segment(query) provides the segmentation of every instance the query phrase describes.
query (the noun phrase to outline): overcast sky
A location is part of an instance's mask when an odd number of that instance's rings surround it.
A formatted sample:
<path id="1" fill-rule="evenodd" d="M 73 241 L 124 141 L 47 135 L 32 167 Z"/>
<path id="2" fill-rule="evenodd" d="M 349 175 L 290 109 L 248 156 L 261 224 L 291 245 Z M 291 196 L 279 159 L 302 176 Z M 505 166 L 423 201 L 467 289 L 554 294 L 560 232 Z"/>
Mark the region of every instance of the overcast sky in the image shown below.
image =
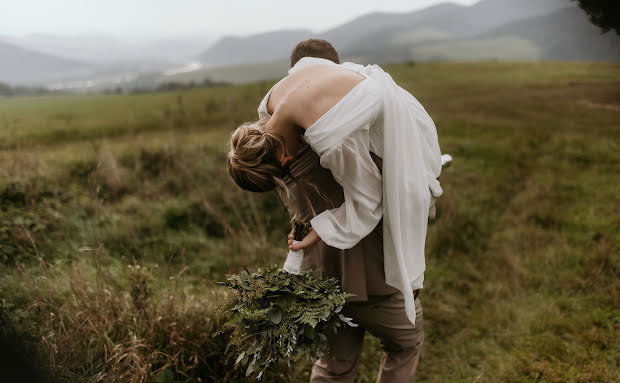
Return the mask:
<path id="1" fill-rule="evenodd" d="M 152 37 L 194 35 L 220 36 L 226 34 L 244 35 L 286 28 L 303 28 L 319 32 L 344 23 L 358 16 L 374 11 L 403 12 L 426 7 L 446 0 L 306 0 L 302 1 L 286 0 L 0 0 L 0 34 L 21 35 L 36 33 L 44 33 L 70 35 L 97 34 L 124 36 Z M 454 3 L 471 4 L 478 0 L 449 0 Z"/>

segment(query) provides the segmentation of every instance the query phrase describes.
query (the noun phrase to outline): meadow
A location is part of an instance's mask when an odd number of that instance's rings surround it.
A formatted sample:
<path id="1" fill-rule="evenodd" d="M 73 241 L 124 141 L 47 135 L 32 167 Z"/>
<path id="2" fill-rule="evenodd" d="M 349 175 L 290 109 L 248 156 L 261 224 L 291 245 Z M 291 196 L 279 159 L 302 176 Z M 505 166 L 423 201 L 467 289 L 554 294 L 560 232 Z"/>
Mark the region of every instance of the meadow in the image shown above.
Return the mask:
<path id="1" fill-rule="evenodd" d="M 243 192 L 230 181 L 225 164 L 228 135 L 239 123 L 255 119 L 258 102 L 274 82 L 134 95 L 78 95 L 0 98 L 0 319 L 4 365 L 43 382 L 249 382 L 225 355 L 227 335 L 212 336 L 221 323 L 220 303 L 227 299 L 227 292 L 215 283 L 244 268 L 284 262 L 289 221 L 275 195 Z M 412 63 L 385 67 L 395 80 L 420 100 L 437 124 L 442 152 L 452 154 L 455 163 L 440 176 L 445 195 L 438 200 L 437 220 L 430 225 L 426 247 L 427 269 L 423 293 L 425 340 L 416 382 L 620 382 L 620 134 L 620 65 L 599 63 L 479 63 Z M 357 382 L 374 382 L 381 353 L 379 340 L 367 335 Z M 301 361 L 290 370 L 280 365 L 262 379 L 267 382 L 307 382 L 311 364 Z"/>

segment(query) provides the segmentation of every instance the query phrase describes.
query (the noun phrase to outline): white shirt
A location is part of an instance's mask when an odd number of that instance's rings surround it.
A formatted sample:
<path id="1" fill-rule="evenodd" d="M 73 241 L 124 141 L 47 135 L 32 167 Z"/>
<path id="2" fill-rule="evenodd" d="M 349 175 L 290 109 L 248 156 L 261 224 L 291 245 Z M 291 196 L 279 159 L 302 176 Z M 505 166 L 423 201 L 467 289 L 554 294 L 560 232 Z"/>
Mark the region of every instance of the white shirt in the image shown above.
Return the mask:
<path id="1" fill-rule="evenodd" d="M 331 170 L 335 180 L 343 187 L 345 201 L 340 207 L 322 212 L 311 220 L 311 225 L 322 240 L 330 246 L 342 249 L 351 248 L 372 231 L 383 216 L 384 267 L 387 284 L 400 290 L 405 298 L 405 309 L 410 321 L 415 324 L 415 308 L 413 291 L 423 287 L 425 264 L 424 249 L 431 193 L 435 198 L 443 194 L 437 178 L 441 171 L 441 157 L 435 125 L 420 103 L 408 92 L 400 87 L 378 65 L 364 66 L 344 62 L 341 67 L 353 70 L 367 77 L 360 82 L 333 107 L 305 131 L 305 140 L 320 157 L 321 165 Z M 289 74 L 308 65 L 340 65 L 324 59 L 305 57 L 289 70 Z M 261 118 L 269 116 L 266 106 L 271 89 L 260 104 L 258 111 Z M 383 158 L 383 177 L 372 160 L 370 151 Z"/>

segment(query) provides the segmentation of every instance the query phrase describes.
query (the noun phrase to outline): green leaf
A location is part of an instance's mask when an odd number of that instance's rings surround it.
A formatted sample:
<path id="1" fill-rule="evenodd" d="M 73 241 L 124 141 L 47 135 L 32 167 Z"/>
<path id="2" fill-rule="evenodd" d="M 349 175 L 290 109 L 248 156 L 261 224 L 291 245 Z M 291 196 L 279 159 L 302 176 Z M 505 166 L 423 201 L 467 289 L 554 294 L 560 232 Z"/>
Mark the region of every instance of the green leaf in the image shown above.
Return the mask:
<path id="1" fill-rule="evenodd" d="M 237 364 L 242 360 L 243 360 L 245 356 L 245 352 L 242 352 L 238 357 L 236 360 L 235 364 Z"/>
<path id="2" fill-rule="evenodd" d="M 278 309 L 274 310 L 273 309 L 270 313 L 270 318 L 271 322 L 275 324 L 279 324 L 281 322 L 282 318 L 282 314 L 280 310 Z"/>
<path id="3" fill-rule="evenodd" d="M 246 372 L 246 377 L 250 375 L 251 373 L 255 371 L 256 359 L 257 358 L 254 358 L 248 367 L 247 371 Z"/>
<path id="4" fill-rule="evenodd" d="M 247 270 L 244 271 L 239 274 L 239 278 L 240 282 L 249 282 L 250 280 L 249 274 Z"/>

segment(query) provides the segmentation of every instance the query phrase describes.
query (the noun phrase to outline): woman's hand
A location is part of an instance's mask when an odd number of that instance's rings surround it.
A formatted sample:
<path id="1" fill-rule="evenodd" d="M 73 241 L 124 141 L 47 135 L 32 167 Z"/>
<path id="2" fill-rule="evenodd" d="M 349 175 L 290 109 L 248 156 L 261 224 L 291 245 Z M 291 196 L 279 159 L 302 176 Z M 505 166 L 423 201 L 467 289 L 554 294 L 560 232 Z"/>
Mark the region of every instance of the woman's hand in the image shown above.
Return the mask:
<path id="1" fill-rule="evenodd" d="M 293 245 L 293 233 L 290 233 L 288 239 L 289 249 L 295 251 L 302 249 L 306 250 L 310 248 L 316 244 L 320 239 L 317 233 L 312 229 L 307 236 L 299 243 Z"/>
<path id="2" fill-rule="evenodd" d="M 288 244 L 289 246 L 292 245 L 294 238 L 294 230 L 293 230 L 289 233 L 288 238 Z"/>

